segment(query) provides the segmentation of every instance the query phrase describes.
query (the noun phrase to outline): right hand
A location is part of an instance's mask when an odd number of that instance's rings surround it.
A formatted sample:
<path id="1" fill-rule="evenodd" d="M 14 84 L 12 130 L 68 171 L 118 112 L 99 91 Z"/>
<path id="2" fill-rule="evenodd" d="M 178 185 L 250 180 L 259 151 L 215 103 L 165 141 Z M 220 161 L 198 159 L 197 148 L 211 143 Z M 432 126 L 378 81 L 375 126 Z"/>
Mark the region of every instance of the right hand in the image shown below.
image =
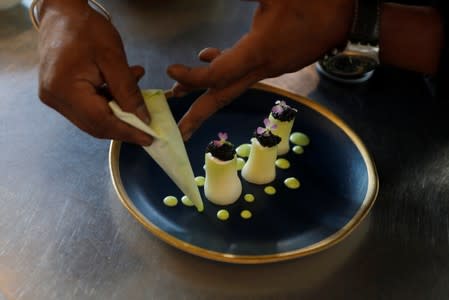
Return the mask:
<path id="1" fill-rule="evenodd" d="M 263 79 L 274 77 L 287 73 L 297 71 L 323 57 L 325 53 L 347 41 L 354 12 L 354 0 L 258 0 L 259 5 L 254 15 L 251 28 L 232 48 L 222 51 L 216 48 L 207 48 L 200 52 L 199 58 L 210 64 L 193 67 L 179 64 L 171 65 L 167 70 L 169 75 L 177 81 L 173 89 L 174 96 L 178 96 L 195 89 L 208 89 L 191 106 L 179 122 L 179 127 L 185 140 L 189 139 L 192 134 L 204 121 L 218 110 L 228 104 L 253 84 Z"/>
<path id="2" fill-rule="evenodd" d="M 144 104 L 137 82 L 144 75 L 144 69 L 139 66 L 132 66 L 128 65 L 122 41 L 119 34 L 110 21 L 90 7 L 86 1 L 76 0 L 65 1 L 49 0 L 44 0 L 40 11 L 39 54 L 39 96 L 43 102 L 60 113 L 82 130 L 98 138 L 115 139 L 143 145 L 148 145 L 152 143 L 152 137 L 126 124 L 114 116 L 104 95 L 98 90 L 102 87 L 107 86 L 112 97 L 124 111 L 135 113 L 139 118 L 148 123 L 149 116 Z"/>

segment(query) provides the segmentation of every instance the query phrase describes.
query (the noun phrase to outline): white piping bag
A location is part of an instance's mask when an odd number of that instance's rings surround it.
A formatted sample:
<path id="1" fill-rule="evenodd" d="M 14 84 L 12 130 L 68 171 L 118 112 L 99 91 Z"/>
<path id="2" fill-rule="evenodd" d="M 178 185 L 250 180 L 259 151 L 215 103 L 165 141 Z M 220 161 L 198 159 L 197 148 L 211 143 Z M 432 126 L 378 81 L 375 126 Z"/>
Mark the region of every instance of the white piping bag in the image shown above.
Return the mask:
<path id="1" fill-rule="evenodd" d="M 194 179 L 194 175 L 186 150 L 185 145 L 167 102 L 164 92 L 161 90 L 153 90 L 142 90 L 142 94 L 145 102 L 146 107 L 151 116 L 151 126 L 147 125 L 132 113 L 124 112 L 115 101 L 109 102 L 109 105 L 115 115 L 124 122 L 149 134 L 154 137 L 153 143 L 149 146 L 143 148 L 156 162 L 160 166 L 179 188 L 194 204 L 199 212 L 204 210 L 203 204 L 198 187 Z"/>

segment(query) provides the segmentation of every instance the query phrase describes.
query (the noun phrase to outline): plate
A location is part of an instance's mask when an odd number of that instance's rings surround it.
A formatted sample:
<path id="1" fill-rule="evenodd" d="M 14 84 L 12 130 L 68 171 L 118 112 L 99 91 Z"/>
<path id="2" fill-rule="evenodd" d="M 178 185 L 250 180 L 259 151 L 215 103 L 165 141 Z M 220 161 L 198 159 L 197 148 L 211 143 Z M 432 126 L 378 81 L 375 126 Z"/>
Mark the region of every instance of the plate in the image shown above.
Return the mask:
<path id="1" fill-rule="evenodd" d="M 282 100 L 299 110 L 292 131 L 305 133 L 311 140 L 300 156 L 292 151 L 283 156 L 290 162 L 290 168 L 283 170 L 278 167 L 275 181 L 269 184 L 277 189 L 274 195 L 264 193 L 265 186 L 251 184 L 242 179 L 243 191 L 239 200 L 233 205 L 222 207 L 212 204 L 204 198 L 204 189 L 199 187 L 205 204 L 205 211 L 201 213 L 179 201 L 176 207 L 167 207 L 162 199 L 170 194 L 180 200 L 183 194 L 144 150 L 136 145 L 115 141 L 111 143 L 109 156 L 112 181 L 121 202 L 142 225 L 162 240 L 186 252 L 209 259 L 233 263 L 256 264 L 286 260 L 315 253 L 336 244 L 348 235 L 366 216 L 375 201 L 378 190 L 378 178 L 374 162 L 361 140 L 341 119 L 325 108 L 311 100 L 274 87 L 259 83 L 249 89 L 231 104 L 208 119 L 186 144 L 195 176 L 204 176 L 204 152 L 207 144 L 216 138 L 219 131 L 226 131 L 233 145 L 248 143 L 255 128 L 262 125 L 275 101 Z M 182 98 L 172 98 L 169 92 L 167 97 L 175 119 L 179 119 L 201 92 L 193 92 Z M 286 177 L 296 177 L 301 183 L 300 189 L 288 189 L 283 182 Z M 225 221 L 219 220 L 216 215 L 221 208 L 228 209 L 230 217 Z M 248 192 L 255 196 L 255 202 L 246 202 L 242 196 Z M 244 220 L 240 215 L 242 210 L 251 210 L 252 217 Z"/>

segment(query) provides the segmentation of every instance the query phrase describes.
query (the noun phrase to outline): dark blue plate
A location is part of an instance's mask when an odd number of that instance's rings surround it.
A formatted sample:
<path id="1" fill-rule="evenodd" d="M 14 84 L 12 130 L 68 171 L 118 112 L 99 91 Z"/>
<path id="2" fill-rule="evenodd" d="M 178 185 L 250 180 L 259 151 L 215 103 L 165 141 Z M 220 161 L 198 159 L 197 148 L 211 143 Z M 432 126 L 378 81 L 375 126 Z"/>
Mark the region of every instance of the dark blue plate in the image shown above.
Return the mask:
<path id="1" fill-rule="evenodd" d="M 349 234 L 364 218 L 374 203 L 378 189 L 378 179 L 374 163 L 364 145 L 354 132 L 339 118 L 313 101 L 263 84 L 257 84 L 208 120 L 202 126 L 187 143 L 186 147 L 196 176 L 204 175 L 204 150 L 209 141 L 216 139 L 220 130 L 229 133 L 229 140 L 237 146 L 244 143 L 248 143 L 255 128 L 261 125 L 276 100 L 282 99 L 299 110 L 292 130 L 307 134 L 311 141 L 301 156 L 290 152 L 284 156 L 292 163 L 288 170 L 277 169 L 277 179 L 271 184 L 278 192 L 271 196 L 264 193 L 264 186 L 252 185 L 242 179 L 243 191 L 241 198 L 234 204 L 225 208 L 231 213 L 228 221 L 220 221 L 216 216 L 217 211 L 222 208 L 208 202 L 200 188 L 205 204 L 205 211 L 199 214 L 194 208 L 185 206 L 180 201 L 176 207 L 166 207 L 162 201 L 165 196 L 172 195 L 180 199 L 183 194 L 143 149 L 135 145 L 113 141 L 110 150 L 110 163 L 112 179 L 120 200 L 135 218 L 158 237 L 181 250 L 210 259 L 236 263 L 263 263 L 284 260 L 317 252 L 337 243 Z M 173 99 L 167 94 L 174 117 L 178 120 L 198 96 L 199 92 L 190 94 L 180 99 Z M 293 176 L 298 178 L 302 186 L 296 190 L 287 189 L 283 183 L 284 179 Z M 256 199 L 252 204 L 242 200 L 245 193 L 253 193 Z M 249 219 L 241 219 L 240 212 L 245 209 L 251 210 L 253 216 Z"/>

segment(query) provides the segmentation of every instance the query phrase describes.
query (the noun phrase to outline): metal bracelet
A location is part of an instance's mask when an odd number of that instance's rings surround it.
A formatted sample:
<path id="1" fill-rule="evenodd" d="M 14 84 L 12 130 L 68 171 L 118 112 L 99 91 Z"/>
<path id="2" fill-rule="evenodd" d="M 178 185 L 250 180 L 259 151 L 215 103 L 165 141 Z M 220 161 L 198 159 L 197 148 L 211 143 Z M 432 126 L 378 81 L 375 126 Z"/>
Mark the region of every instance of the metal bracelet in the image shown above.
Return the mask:
<path id="1" fill-rule="evenodd" d="M 33 25 L 36 30 L 39 31 L 39 26 L 38 13 L 37 5 L 40 0 L 33 0 L 30 5 L 29 10 L 29 15 Z M 111 21 L 111 16 L 104 6 L 95 0 L 88 0 L 88 2 L 93 8 L 101 13 L 110 21 Z"/>

